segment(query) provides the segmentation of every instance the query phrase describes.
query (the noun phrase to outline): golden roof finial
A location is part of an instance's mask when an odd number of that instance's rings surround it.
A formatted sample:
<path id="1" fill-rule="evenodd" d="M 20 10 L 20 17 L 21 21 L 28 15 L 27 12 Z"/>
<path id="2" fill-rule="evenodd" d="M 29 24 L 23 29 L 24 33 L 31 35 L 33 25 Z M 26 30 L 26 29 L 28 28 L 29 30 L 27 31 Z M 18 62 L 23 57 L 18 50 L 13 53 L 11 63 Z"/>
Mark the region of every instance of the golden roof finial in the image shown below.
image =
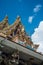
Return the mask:
<path id="1" fill-rule="evenodd" d="M 4 23 L 8 23 L 8 16 L 6 15 L 4 19 L 3 19 L 1 23 L 0 21 L 0 25 L 3 25 Z"/>
<path id="2" fill-rule="evenodd" d="M 17 15 L 17 18 L 20 22 L 21 19 L 19 15 Z"/>
<path id="3" fill-rule="evenodd" d="M 5 21 L 9 19 L 8 18 L 7 13 L 4 19 Z"/>

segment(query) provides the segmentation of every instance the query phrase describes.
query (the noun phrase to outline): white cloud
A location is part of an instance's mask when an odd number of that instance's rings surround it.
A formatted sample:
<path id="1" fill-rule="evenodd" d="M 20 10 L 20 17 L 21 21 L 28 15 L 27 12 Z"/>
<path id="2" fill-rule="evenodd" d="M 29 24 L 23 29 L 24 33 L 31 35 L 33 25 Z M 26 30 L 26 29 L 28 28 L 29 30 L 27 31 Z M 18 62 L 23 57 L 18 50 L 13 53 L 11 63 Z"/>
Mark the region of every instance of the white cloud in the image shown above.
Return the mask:
<path id="1" fill-rule="evenodd" d="M 29 16 L 28 21 L 30 23 L 32 23 L 32 19 L 33 21 L 34 16 Z"/>
<path id="2" fill-rule="evenodd" d="M 34 14 L 35 13 L 37 12 L 41 9 L 42 5 L 36 5 L 34 9 L 33 10 Z"/>
<path id="3" fill-rule="evenodd" d="M 43 53 L 43 21 L 41 21 L 37 29 L 36 27 L 35 30 L 31 37 L 34 44 L 39 44 L 39 48 L 36 50 Z"/>
<path id="4" fill-rule="evenodd" d="M 33 20 L 37 14 L 37 11 L 38 13 L 41 8 L 43 6 L 39 4 L 38 6 L 37 4 L 33 10 L 33 13 L 35 13 L 31 16 L 29 16 L 28 21 L 30 23 L 32 23 Z"/>

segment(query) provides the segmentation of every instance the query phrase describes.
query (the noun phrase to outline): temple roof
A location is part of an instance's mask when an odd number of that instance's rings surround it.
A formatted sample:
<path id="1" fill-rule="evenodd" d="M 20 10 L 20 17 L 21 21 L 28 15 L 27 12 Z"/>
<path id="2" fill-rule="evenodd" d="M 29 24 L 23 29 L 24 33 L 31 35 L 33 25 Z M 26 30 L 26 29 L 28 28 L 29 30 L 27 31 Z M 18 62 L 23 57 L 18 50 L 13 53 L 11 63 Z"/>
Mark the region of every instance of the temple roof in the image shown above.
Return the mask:
<path id="1" fill-rule="evenodd" d="M 12 36 L 12 42 L 13 40 L 14 42 L 15 38 L 19 38 L 19 40 L 20 40 L 27 43 L 28 44 L 32 46 L 33 45 L 33 41 L 32 43 L 30 36 L 27 35 L 25 31 L 24 26 L 22 25 L 20 16 L 17 16 L 17 17 L 14 23 L 11 25 L 8 24 L 8 17 L 7 15 L 1 23 L 0 22 L 0 26 L 1 30 L 0 28 L 1 33 L 0 34 L 3 34 L 1 35 L 6 37 L 7 36 L 8 38 L 8 36 Z M 38 47 L 37 44 L 35 47 L 39 48 Z M 5 35 L 6 35 L 6 36 L 5 36 Z"/>

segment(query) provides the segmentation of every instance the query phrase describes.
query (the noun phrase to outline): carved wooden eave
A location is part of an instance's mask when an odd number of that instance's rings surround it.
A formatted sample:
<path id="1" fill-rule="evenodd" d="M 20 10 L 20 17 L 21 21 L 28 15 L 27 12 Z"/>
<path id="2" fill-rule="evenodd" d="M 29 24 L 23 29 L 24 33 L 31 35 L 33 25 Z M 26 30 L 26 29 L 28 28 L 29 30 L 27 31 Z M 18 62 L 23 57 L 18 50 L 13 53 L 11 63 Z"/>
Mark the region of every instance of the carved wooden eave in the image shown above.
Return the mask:
<path id="1" fill-rule="evenodd" d="M 36 51 L 39 46 L 39 44 L 34 44 L 33 47 Z"/>

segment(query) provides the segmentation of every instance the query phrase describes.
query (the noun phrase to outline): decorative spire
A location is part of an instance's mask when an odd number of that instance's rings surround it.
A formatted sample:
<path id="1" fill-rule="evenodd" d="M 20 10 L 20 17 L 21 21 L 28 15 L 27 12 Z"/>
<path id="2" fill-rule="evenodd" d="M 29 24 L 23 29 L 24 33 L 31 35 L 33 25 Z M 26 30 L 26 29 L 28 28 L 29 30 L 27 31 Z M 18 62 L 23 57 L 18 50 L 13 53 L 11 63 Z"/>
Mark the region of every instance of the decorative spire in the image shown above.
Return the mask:
<path id="1" fill-rule="evenodd" d="M 2 25 L 7 22 L 8 22 L 8 16 L 6 15 L 4 19 L 3 19 L 1 23 L 0 21 L 0 26 L 2 23 Z"/>
<path id="2" fill-rule="evenodd" d="M 20 22 L 21 19 L 19 15 L 17 16 L 17 20 L 19 20 Z"/>
<path id="3" fill-rule="evenodd" d="M 4 19 L 6 21 L 8 21 L 8 16 L 6 15 Z"/>
<path id="4" fill-rule="evenodd" d="M 0 24 L 0 29 L 2 30 L 7 27 L 8 27 L 9 23 L 8 25 L 8 16 L 6 15 L 2 22 Z"/>
<path id="5" fill-rule="evenodd" d="M 16 29 L 16 27 L 19 23 L 21 19 L 20 20 L 20 16 L 17 16 L 16 20 L 15 21 L 10 27 L 10 28 L 13 27 L 11 28 L 15 27 Z"/>

